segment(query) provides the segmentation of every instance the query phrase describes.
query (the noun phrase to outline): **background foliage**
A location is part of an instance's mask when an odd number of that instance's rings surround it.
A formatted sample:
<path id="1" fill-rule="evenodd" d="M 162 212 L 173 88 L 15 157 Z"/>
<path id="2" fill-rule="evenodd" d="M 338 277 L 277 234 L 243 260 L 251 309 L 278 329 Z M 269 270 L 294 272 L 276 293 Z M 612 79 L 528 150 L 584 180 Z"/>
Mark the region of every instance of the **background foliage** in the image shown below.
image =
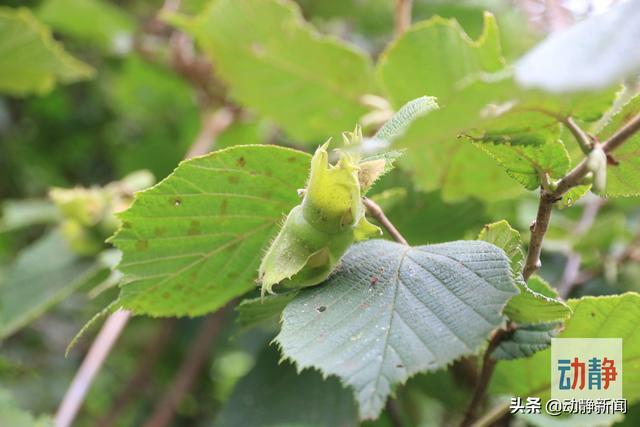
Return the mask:
<path id="1" fill-rule="evenodd" d="M 543 244 L 542 269 L 529 276 L 524 265 L 541 188 L 548 192 L 589 153 L 571 123 L 603 142 L 640 113 L 637 78 L 638 55 L 625 47 L 636 42 L 638 7 L 630 1 L 570 28 L 559 41 L 540 42 L 547 34 L 593 14 L 587 9 L 549 1 L 536 10 L 529 1 L 413 1 L 411 27 L 396 37 L 392 0 L 187 0 L 181 1 L 31 0 L 0 3 L 0 425 L 48 426 L 95 333 L 90 327 L 65 359 L 65 347 L 93 316 L 121 306 L 136 313 L 93 383 L 74 425 L 352 426 L 457 425 L 462 421 L 491 332 L 509 320 L 520 327 L 502 340 L 493 353 L 497 364 L 479 415 L 511 396 L 545 395 L 550 337 L 625 336 L 625 395 L 630 404 L 628 416 L 598 419 L 598 425 L 637 425 L 640 376 L 637 324 L 640 319 L 639 133 L 624 142 L 594 174 L 606 172 L 606 185 L 599 189 L 597 175 L 559 196 Z M 261 300 L 255 284 L 260 259 L 307 180 L 311 152 L 331 136 L 336 142 L 358 122 L 364 128 L 363 157 L 388 152 L 385 174 L 368 193 L 412 247 L 377 239 L 357 244 L 348 252 L 337 273 L 321 286 Z M 598 63 L 582 76 L 550 71 L 567 47 L 588 38 L 575 63 Z M 507 417 L 504 424 L 548 425 L 549 420 Z M 459 284 L 484 289 L 472 294 Z"/>

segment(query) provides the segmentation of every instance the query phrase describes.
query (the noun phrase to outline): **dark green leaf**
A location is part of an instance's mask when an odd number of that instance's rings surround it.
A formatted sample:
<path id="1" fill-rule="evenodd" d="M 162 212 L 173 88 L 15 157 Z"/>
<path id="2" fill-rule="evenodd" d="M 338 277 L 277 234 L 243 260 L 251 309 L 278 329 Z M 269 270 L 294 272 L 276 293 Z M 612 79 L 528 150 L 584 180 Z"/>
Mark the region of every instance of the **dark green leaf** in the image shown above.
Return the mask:
<path id="1" fill-rule="evenodd" d="M 334 378 L 323 379 L 317 371 L 307 370 L 298 374 L 294 366 L 287 362 L 279 363 L 279 356 L 275 348 L 267 348 L 259 357 L 255 366 L 236 386 L 229 400 L 224 407 L 214 425 L 216 427 L 282 427 L 286 426 L 307 427 L 350 427 L 357 424 L 357 413 L 351 394 Z"/>
<path id="2" fill-rule="evenodd" d="M 362 419 L 377 418 L 393 388 L 415 374 L 444 367 L 463 355 L 473 354 L 482 346 L 490 332 L 499 326 L 503 320 L 501 312 L 505 302 L 517 292 L 512 282 L 509 262 L 502 250 L 485 242 L 475 241 L 462 241 L 427 246 L 409 247 L 383 240 L 373 240 L 353 246 L 344 257 L 342 265 L 324 285 L 303 290 L 284 310 L 282 330 L 276 339 L 285 356 L 295 361 L 300 369 L 313 366 L 326 374 L 336 375 L 354 389 Z"/>

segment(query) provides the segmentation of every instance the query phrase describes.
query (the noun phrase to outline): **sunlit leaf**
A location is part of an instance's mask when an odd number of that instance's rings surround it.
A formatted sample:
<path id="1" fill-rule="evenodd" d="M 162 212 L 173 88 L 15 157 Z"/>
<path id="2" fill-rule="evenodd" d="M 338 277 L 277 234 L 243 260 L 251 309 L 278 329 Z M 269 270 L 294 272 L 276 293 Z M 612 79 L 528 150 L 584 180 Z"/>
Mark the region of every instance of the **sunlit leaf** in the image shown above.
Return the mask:
<path id="1" fill-rule="evenodd" d="M 6 7 L 0 7 L 0 69 L 0 92 L 12 95 L 22 96 L 34 93 L 41 94 L 49 92 L 57 82 L 64 83 L 69 83 L 90 78 L 94 73 L 94 69 L 70 55 L 64 50 L 61 44 L 53 39 L 49 29 L 37 20 L 27 8 L 14 9 Z"/>
<path id="2" fill-rule="evenodd" d="M 640 175 L 638 172 L 640 169 L 640 133 L 637 133 L 611 154 L 620 163 L 616 165 L 609 165 L 607 168 L 607 185 L 605 193 L 608 196 L 635 196 L 640 195 Z M 640 96 L 636 96 L 631 100 L 616 114 L 612 117 L 610 121 L 598 135 L 599 140 L 604 141 L 634 117 L 640 114 Z"/>
<path id="3" fill-rule="evenodd" d="M 266 245 L 275 234 L 281 220 L 299 201 L 296 189 L 303 188 L 308 174 L 310 156 L 299 151 L 273 146 L 237 146 L 181 163 L 174 173 L 157 185 L 138 194 L 131 208 L 120 215 L 123 225 L 112 241 L 124 253 L 119 268 L 125 275 L 119 304 L 137 313 L 158 316 L 195 316 L 211 312 L 256 286 L 257 270 Z"/>
<path id="4" fill-rule="evenodd" d="M 375 91 L 371 61 L 364 53 L 336 39 L 322 35 L 304 21 L 296 4 L 290 1 L 262 0 L 221 0 L 213 2 L 192 24 L 187 25 L 186 30 L 195 36 L 215 65 L 215 71 L 229 86 L 232 96 L 241 103 L 272 119 L 294 137 L 306 141 L 323 139 L 351 128 L 367 110 L 360 100 L 361 96 Z"/>

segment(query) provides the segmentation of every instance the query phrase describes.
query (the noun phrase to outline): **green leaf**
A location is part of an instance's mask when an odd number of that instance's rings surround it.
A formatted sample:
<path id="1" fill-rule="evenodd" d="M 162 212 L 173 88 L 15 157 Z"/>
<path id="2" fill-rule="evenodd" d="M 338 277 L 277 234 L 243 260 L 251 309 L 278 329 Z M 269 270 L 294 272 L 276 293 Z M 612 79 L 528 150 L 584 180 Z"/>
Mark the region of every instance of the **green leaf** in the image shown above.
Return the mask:
<path id="1" fill-rule="evenodd" d="M 491 243 L 500 248 L 502 248 L 511 261 L 511 269 L 516 274 L 520 274 L 523 267 L 524 254 L 522 250 L 522 243 L 520 233 L 511 227 L 507 220 L 502 220 L 495 223 L 485 225 L 479 234 L 478 239 Z M 521 278 L 515 282 L 522 282 Z"/>
<path id="2" fill-rule="evenodd" d="M 296 291 L 292 291 L 274 295 L 268 294 L 261 298 L 244 299 L 236 308 L 238 315 L 236 321 L 242 328 L 249 328 L 267 320 L 277 318 L 282 312 L 288 303 L 294 299 L 298 292 Z"/>
<path id="3" fill-rule="evenodd" d="M 485 225 L 478 238 L 493 244 L 503 249 L 511 261 L 511 266 L 515 282 L 520 292 L 509 301 L 504 310 L 504 314 L 515 322 L 524 324 L 557 321 L 567 318 L 572 312 L 564 302 L 557 299 L 557 293 L 541 278 L 535 275 L 529 278 L 528 283 L 524 283 L 522 273 L 524 254 L 521 248 L 522 244 L 519 232 L 511 227 L 507 221 L 503 220 L 496 223 Z"/>
<path id="4" fill-rule="evenodd" d="M 607 168 L 607 184 L 605 195 L 610 197 L 621 196 L 635 196 L 640 195 L 640 176 L 637 171 L 640 170 L 640 133 L 637 133 L 612 153 L 613 157 L 620 163 L 617 165 L 609 165 Z M 597 136 L 602 142 L 608 138 L 635 116 L 640 113 L 640 94 L 625 104 L 618 113 L 614 115 L 606 126 L 598 134 Z"/>
<path id="5" fill-rule="evenodd" d="M 14 400 L 6 390 L 0 388 L 0 425 L 9 427 L 54 427 L 53 419 L 43 416 L 36 418 L 29 413 L 19 408 Z"/>
<path id="6" fill-rule="evenodd" d="M 406 148 L 410 154 L 401 159 L 401 165 L 412 172 L 416 183 L 421 190 L 426 191 L 441 189 L 444 201 L 455 201 L 473 196 L 482 199 L 492 201 L 507 199 L 521 193 L 520 185 L 504 171 L 490 156 L 468 141 L 458 136 L 485 123 L 487 119 L 482 112 L 487 104 L 504 102 L 512 92 L 512 83 L 506 80 L 496 83 L 475 82 L 457 93 L 442 108 L 431 111 L 414 121 L 403 136 L 394 144 L 393 148 Z"/>
<path id="7" fill-rule="evenodd" d="M 640 321 L 640 294 L 631 292 L 619 295 L 598 297 L 587 297 L 567 302 L 573 310 L 573 315 L 565 324 L 565 329 L 557 336 L 561 338 L 623 338 L 623 395 L 630 404 L 640 399 L 640 330 L 637 326 Z M 496 368 L 490 390 L 496 394 L 505 394 L 513 396 L 538 396 L 548 399 L 550 391 L 550 349 L 536 353 L 532 358 L 500 362 Z"/>
<path id="8" fill-rule="evenodd" d="M 498 163 L 504 167 L 508 174 L 518 181 L 528 190 L 534 190 L 541 185 L 541 177 L 546 175 L 552 178 L 562 178 L 570 167 L 570 159 L 566 149 L 561 141 L 546 141 L 541 144 L 526 144 L 520 145 L 508 142 L 498 143 L 479 143 L 478 146 L 491 155 Z"/>
<path id="9" fill-rule="evenodd" d="M 104 48 L 117 53 L 125 53 L 130 49 L 133 42 L 131 39 L 134 28 L 135 22 L 124 10 L 117 7 L 114 3 L 101 0 L 47 0 L 38 10 L 37 15 L 45 24 L 49 25 L 58 32 L 78 39 L 97 43 Z"/>
<path id="10" fill-rule="evenodd" d="M 640 36 L 640 28 L 635 24 L 640 18 L 640 4 L 634 1 L 622 1 L 601 14 L 595 14 L 566 30 L 554 33 L 536 47 L 516 64 L 516 78 L 524 87 L 536 87 L 547 91 L 563 93 L 568 92 L 591 91 L 605 88 L 622 81 L 625 77 L 635 76 L 640 66 L 640 53 L 636 48 L 637 41 Z"/>
<path id="11" fill-rule="evenodd" d="M 418 117 L 438 108 L 437 100 L 433 97 L 423 96 L 409 101 L 398 110 L 374 135 L 374 139 L 391 142 L 403 134 L 412 122 Z"/>
<path id="12" fill-rule="evenodd" d="M 518 284 L 521 293 L 511 299 L 504 310 L 504 314 L 517 323 L 527 324 L 531 324 L 564 320 L 571 315 L 571 310 L 569 306 L 561 300 L 548 296 L 544 293 L 532 290 L 540 287 L 550 289 L 549 285 L 539 276 L 534 275 L 529 278 L 527 285 Z"/>
<path id="13" fill-rule="evenodd" d="M 521 248 L 522 243 L 519 232 L 511 227 L 505 220 L 492 224 L 486 225 L 479 235 L 479 239 L 492 243 L 504 250 L 511 260 L 511 266 L 514 273 L 514 281 L 518 286 L 520 293 L 511 299 L 505 308 L 504 312 L 510 319 L 520 323 L 535 323 L 552 321 L 564 319 L 570 315 L 571 311 L 565 303 L 556 299 L 557 293 L 541 278 L 535 275 L 531 277 L 526 286 L 521 275 L 523 264 L 524 254 Z"/>
<path id="14" fill-rule="evenodd" d="M 7 278 L 0 285 L 0 338 L 7 337 L 41 315 L 47 310 L 81 287 L 94 285 L 105 279 L 109 272 L 99 264 L 94 262 L 90 259 L 79 258 L 70 248 L 59 232 L 55 231 L 49 233 L 24 250 L 19 256 L 8 273 Z"/>
<path id="15" fill-rule="evenodd" d="M 120 215 L 123 225 L 111 241 L 124 253 L 119 268 L 125 275 L 120 297 L 120 304 L 136 313 L 157 316 L 197 316 L 216 310 L 232 299 L 254 288 L 257 271 L 264 248 L 276 232 L 280 221 L 300 201 L 296 190 L 304 187 L 309 168 L 310 155 L 298 151 L 274 146 L 247 146 L 227 148 L 192 160 L 184 161 L 169 177 L 150 189 L 138 193 L 131 208 Z"/>
<path id="16" fill-rule="evenodd" d="M 498 30 L 495 18 L 487 12 L 484 16 L 484 32 L 477 41 L 471 40 L 460 26 L 456 20 L 436 17 L 413 26 L 396 41 L 389 46 L 382 55 L 377 68 L 379 79 L 394 105 L 398 107 L 415 98 L 416 94 L 424 94 L 437 97 L 440 102 L 445 103 L 463 82 L 475 74 L 496 72 L 505 66 L 502 58 Z"/>
<path id="17" fill-rule="evenodd" d="M 490 332 L 502 323 L 501 311 L 507 300 L 517 292 L 512 282 L 508 259 L 500 249 L 485 242 L 475 241 L 462 241 L 427 246 L 409 247 L 383 240 L 373 240 L 353 246 L 344 257 L 340 268 L 321 286 L 302 290 L 283 312 L 282 330 L 276 339 L 285 356 L 295 361 L 299 369 L 315 367 L 327 375 L 336 375 L 355 391 L 361 419 L 372 419 L 378 416 L 394 386 L 405 381 L 414 374 L 444 367 L 463 355 L 473 354 L 482 346 Z"/>
<path id="18" fill-rule="evenodd" d="M 348 427 L 357 425 L 357 413 L 351 394 L 334 378 L 323 379 L 318 372 L 309 370 L 298 374 L 294 366 L 286 362 L 279 363 L 278 352 L 272 347 L 264 350 L 259 357 L 255 366 L 247 375 L 238 382 L 229 400 L 222 409 L 213 427 L 262 427 L 266 426 L 327 427 Z"/>
<path id="19" fill-rule="evenodd" d="M 558 202 L 557 206 L 561 209 L 573 206 L 576 202 L 589 192 L 591 188 L 590 184 L 586 185 L 579 185 L 571 189 L 563 195 L 562 199 Z"/>
<path id="20" fill-rule="evenodd" d="M 551 345 L 551 339 L 555 337 L 558 333 L 559 324 L 555 323 L 542 323 L 538 324 L 521 325 L 507 336 L 492 353 L 492 357 L 497 360 L 504 360 L 529 357 L 535 353 L 543 350 L 547 348 Z"/>
<path id="21" fill-rule="evenodd" d="M 216 72 L 229 86 L 232 96 L 241 103 L 272 119 L 295 138 L 305 141 L 323 139 L 351 128 L 367 110 L 359 98 L 375 90 L 372 66 L 369 58 L 362 52 L 333 38 L 322 35 L 304 21 L 296 4 L 289 1 L 265 0 L 219 0 L 212 3 L 186 30 L 195 36 L 215 65 Z"/>
<path id="22" fill-rule="evenodd" d="M 69 83 L 90 78 L 94 75 L 94 70 L 88 65 L 80 61 L 64 51 L 62 45 L 53 39 L 49 30 L 36 19 L 28 9 L 24 8 L 14 9 L 6 7 L 0 7 L 0 56 L 2 60 L 0 64 L 0 92 L 18 96 L 23 96 L 34 93 L 41 94 L 49 92 L 54 86 L 56 82 Z"/>

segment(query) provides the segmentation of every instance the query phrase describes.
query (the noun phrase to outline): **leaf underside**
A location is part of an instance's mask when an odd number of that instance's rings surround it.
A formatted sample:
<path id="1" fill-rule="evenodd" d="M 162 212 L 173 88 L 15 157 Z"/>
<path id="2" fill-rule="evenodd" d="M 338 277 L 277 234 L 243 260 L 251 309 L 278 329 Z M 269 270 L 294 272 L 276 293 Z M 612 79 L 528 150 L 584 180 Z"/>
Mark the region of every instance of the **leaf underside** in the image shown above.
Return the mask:
<path id="1" fill-rule="evenodd" d="M 403 382 L 416 373 L 442 368 L 464 355 L 475 353 L 480 348 L 491 331 L 503 322 L 501 311 L 507 300 L 518 292 L 512 282 L 509 261 L 500 249 L 488 243 L 477 241 L 461 241 L 428 246 L 410 247 L 383 240 L 373 240 L 353 246 L 345 256 L 340 267 L 322 286 L 303 290 L 283 311 L 281 332 L 276 339 L 284 355 L 297 363 L 299 369 L 314 367 L 327 375 L 336 375 L 355 391 L 361 419 L 376 419 L 395 385 Z"/>

